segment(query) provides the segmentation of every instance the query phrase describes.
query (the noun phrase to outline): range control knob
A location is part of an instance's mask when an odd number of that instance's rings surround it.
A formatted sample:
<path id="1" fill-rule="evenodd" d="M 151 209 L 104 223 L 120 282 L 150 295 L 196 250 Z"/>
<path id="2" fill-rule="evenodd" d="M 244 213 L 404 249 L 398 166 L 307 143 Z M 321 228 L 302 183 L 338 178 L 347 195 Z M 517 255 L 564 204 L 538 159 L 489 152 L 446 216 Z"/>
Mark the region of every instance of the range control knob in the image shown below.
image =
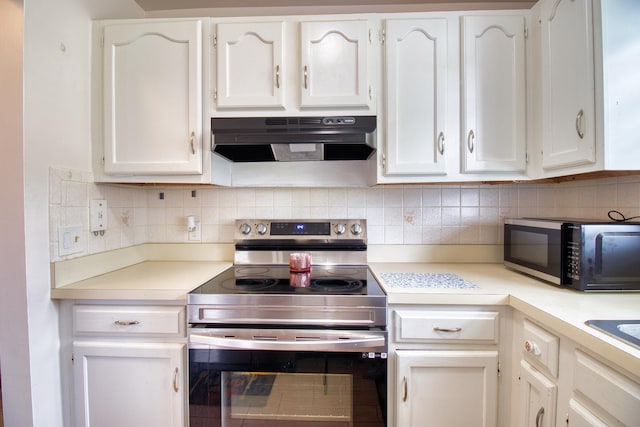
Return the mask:
<path id="1" fill-rule="evenodd" d="M 361 225 L 358 223 L 354 223 L 351 227 L 351 233 L 355 235 L 359 235 L 361 234 L 363 230 Z"/>
<path id="2" fill-rule="evenodd" d="M 335 227 L 335 233 L 339 235 L 341 235 L 345 233 L 346 232 L 346 228 L 345 224 L 341 223 L 338 223 Z"/>
<path id="3" fill-rule="evenodd" d="M 245 223 L 243 223 L 239 228 L 240 232 L 245 235 L 248 235 L 251 231 L 251 227 L 249 224 Z"/>
<path id="4" fill-rule="evenodd" d="M 261 223 L 257 225 L 256 229 L 259 234 L 262 235 L 266 234 L 267 230 L 267 226 L 264 224 Z"/>

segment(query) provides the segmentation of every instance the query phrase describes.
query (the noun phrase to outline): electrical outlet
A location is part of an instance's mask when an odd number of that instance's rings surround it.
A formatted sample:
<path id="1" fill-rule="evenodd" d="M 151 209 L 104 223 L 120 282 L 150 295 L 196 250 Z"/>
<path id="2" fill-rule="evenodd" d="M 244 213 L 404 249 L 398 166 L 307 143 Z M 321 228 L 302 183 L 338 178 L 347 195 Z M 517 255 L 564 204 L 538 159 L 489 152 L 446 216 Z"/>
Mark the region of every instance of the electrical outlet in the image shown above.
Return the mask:
<path id="1" fill-rule="evenodd" d="M 82 237 L 82 226 L 66 226 L 58 228 L 58 239 L 59 255 L 64 256 L 82 252 L 84 248 L 84 243 Z"/>
<path id="2" fill-rule="evenodd" d="M 192 231 L 188 232 L 188 240 L 191 241 L 201 241 L 201 226 L 200 221 L 195 221 L 195 227 L 194 231 Z"/>
<path id="3" fill-rule="evenodd" d="M 107 200 L 91 200 L 90 205 L 90 231 L 95 233 L 100 232 L 104 232 L 107 228 Z"/>

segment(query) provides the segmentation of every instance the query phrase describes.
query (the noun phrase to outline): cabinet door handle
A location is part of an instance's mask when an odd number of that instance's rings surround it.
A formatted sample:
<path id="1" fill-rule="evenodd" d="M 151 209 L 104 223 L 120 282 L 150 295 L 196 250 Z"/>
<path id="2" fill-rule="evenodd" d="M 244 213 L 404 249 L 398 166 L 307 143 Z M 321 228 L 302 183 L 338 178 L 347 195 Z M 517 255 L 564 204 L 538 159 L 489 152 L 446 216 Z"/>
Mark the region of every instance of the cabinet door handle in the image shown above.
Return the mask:
<path id="1" fill-rule="evenodd" d="M 406 376 L 404 377 L 403 378 L 403 393 L 402 398 L 403 402 L 406 402 L 408 397 L 408 391 L 407 380 Z"/>
<path id="2" fill-rule="evenodd" d="M 537 427 L 541 427 L 542 425 L 543 418 L 544 414 L 544 407 L 541 407 L 538 412 L 536 416 L 535 425 Z"/>
<path id="3" fill-rule="evenodd" d="M 280 67 L 278 64 L 276 67 L 276 74 L 275 72 L 276 78 L 276 88 L 280 89 Z"/>
<path id="4" fill-rule="evenodd" d="M 576 131 L 580 139 L 584 138 L 583 122 L 584 112 L 581 108 L 576 117 L 575 128 L 576 126 Z"/>
<path id="5" fill-rule="evenodd" d="M 307 89 L 308 87 L 308 66 L 305 65 L 304 68 L 303 72 L 304 78 L 304 88 Z"/>
<path id="6" fill-rule="evenodd" d="M 173 381 L 173 389 L 176 394 L 179 390 L 178 379 L 178 375 L 179 371 L 178 367 L 176 367 L 174 372 Z"/>
<path id="7" fill-rule="evenodd" d="M 474 145 L 475 135 L 473 130 L 470 130 L 468 134 L 467 141 L 467 146 L 470 153 L 473 153 L 474 149 Z"/>
<path id="8" fill-rule="evenodd" d="M 120 326 L 131 326 L 140 324 L 140 322 L 136 320 L 118 320 L 114 321 L 114 324 Z"/>
<path id="9" fill-rule="evenodd" d="M 190 145 L 192 154 L 194 155 L 196 154 L 194 142 L 195 138 L 195 132 L 192 131 L 190 135 Z"/>
<path id="10" fill-rule="evenodd" d="M 442 156 L 444 153 L 444 144 L 445 138 L 443 132 L 440 132 L 439 137 L 438 135 L 437 146 L 438 151 Z"/>
<path id="11" fill-rule="evenodd" d="M 449 328 L 444 328 L 436 326 L 434 328 L 433 326 L 433 331 L 442 332 L 449 332 L 451 333 L 455 332 L 459 332 L 463 330 L 462 329 L 461 327 Z"/>

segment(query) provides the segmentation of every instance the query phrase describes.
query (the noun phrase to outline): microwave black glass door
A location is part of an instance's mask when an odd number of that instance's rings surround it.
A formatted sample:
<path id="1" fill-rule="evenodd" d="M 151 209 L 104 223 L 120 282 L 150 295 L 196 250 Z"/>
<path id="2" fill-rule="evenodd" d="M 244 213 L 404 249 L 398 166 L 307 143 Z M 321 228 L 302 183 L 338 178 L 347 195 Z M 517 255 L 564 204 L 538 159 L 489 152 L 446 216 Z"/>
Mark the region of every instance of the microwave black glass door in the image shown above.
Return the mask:
<path id="1" fill-rule="evenodd" d="M 587 289 L 637 289 L 640 284 L 640 232 L 636 230 L 623 230 L 621 225 L 617 225 L 609 230 L 590 235 L 588 226 L 585 231 L 584 242 L 591 247 L 587 250 L 595 255 L 593 260 L 584 259 L 583 274 L 583 280 L 586 285 Z"/>
<path id="2" fill-rule="evenodd" d="M 559 229 L 538 228 L 534 227 L 509 224 L 505 226 L 505 260 L 555 277 L 560 277 L 561 267 L 561 233 Z"/>

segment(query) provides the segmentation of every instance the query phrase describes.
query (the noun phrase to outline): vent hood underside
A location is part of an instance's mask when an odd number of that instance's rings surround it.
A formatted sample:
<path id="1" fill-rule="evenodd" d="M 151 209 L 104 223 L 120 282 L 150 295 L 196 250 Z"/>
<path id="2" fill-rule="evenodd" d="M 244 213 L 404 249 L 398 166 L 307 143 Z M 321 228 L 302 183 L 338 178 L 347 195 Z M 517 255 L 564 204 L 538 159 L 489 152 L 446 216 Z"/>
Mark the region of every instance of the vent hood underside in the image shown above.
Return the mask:
<path id="1" fill-rule="evenodd" d="M 376 116 L 350 116 L 348 117 L 287 117 L 211 118 L 211 124 L 214 144 L 213 151 L 218 154 L 234 162 L 265 162 L 280 161 L 285 162 L 339 160 L 367 160 L 375 151 L 375 138 Z"/>

